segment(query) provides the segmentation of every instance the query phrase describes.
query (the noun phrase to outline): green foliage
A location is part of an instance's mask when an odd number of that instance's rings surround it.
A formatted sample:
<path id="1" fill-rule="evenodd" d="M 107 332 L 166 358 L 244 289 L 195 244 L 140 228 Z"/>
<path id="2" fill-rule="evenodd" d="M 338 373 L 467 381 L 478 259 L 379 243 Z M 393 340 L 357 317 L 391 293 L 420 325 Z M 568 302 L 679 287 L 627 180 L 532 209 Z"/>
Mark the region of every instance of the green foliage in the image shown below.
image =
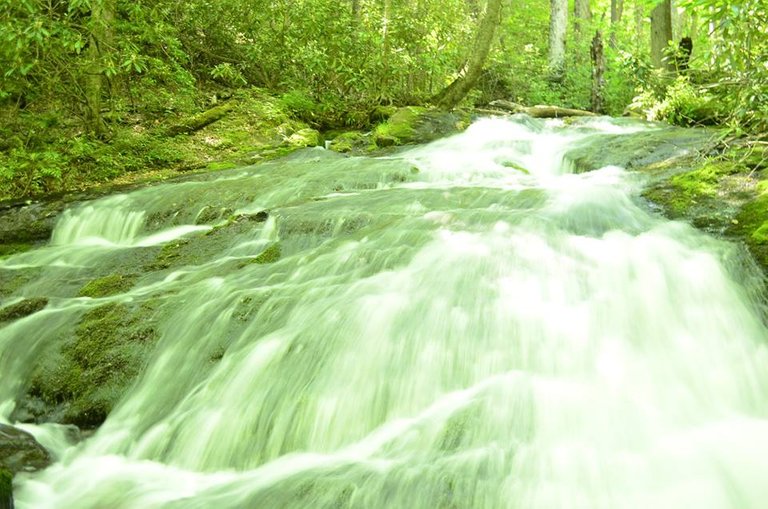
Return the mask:
<path id="1" fill-rule="evenodd" d="M 730 0 L 684 0 L 680 5 L 685 8 L 687 13 L 698 16 L 700 35 L 694 39 L 694 49 L 687 75 L 691 81 L 685 83 L 678 80 L 671 83 L 667 80 L 652 77 L 644 83 L 644 98 L 637 102 L 649 103 L 648 89 L 652 89 L 659 103 L 651 106 L 658 117 L 683 124 L 722 122 L 728 124 L 736 131 L 750 130 L 759 133 L 768 129 L 768 68 L 765 64 L 765 56 L 768 51 L 768 15 L 763 0 L 746 0 L 738 2 Z M 674 55 L 676 48 L 673 44 L 669 53 Z"/>
<path id="2" fill-rule="evenodd" d="M 688 76 L 678 76 L 671 84 L 657 92 L 650 89 L 644 91 L 634 99 L 633 105 L 647 112 L 648 120 L 664 120 L 670 123 L 684 126 L 703 125 L 712 125 L 721 120 L 724 114 L 718 100 L 706 91 L 691 82 Z"/>

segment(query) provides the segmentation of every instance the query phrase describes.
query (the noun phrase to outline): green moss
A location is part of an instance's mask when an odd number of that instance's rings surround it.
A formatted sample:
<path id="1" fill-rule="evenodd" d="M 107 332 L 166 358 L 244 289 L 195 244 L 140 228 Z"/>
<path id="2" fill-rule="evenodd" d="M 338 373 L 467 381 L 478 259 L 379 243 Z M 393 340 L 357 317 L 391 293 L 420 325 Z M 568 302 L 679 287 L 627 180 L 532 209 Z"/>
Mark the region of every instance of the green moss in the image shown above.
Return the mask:
<path id="1" fill-rule="evenodd" d="M 11 507 L 9 502 L 12 501 L 12 497 L 13 485 L 12 486 L 13 475 L 10 471 L 4 468 L 0 468 L 0 507 Z"/>
<path id="2" fill-rule="evenodd" d="M 236 163 L 228 161 L 213 161 L 215 162 L 208 163 L 205 170 L 214 171 L 220 171 L 235 168 L 239 166 Z"/>
<path id="3" fill-rule="evenodd" d="M 135 275 L 114 274 L 95 279 L 91 281 L 81 288 L 78 294 L 79 296 L 96 298 L 114 295 L 126 292 L 132 287 L 136 279 Z"/>
<path id="4" fill-rule="evenodd" d="M 329 148 L 334 151 L 341 153 L 345 153 L 364 150 L 370 143 L 368 139 L 364 133 L 357 131 L 350 131 L 339 134 L 331 142 Z"/>
<path id="5" fill-rule="evenodd" d="M 425 109 L 420 107 L 409 106 L 398 109 L 386 122 L 378 125 L 374 131 L 374 141 L 379 147 L 383 147 L 406 144 L 414 141 L 416 134 L 416 123 Z"/>
<path id="6" fill-rule="evenodd" d="M 269 246 L 261 253 L 253 259 L 253 263 L 262 264 L 266 264 L 273 263 L 280 259 L 281 255 L 281 248 L 279 243 L 274 243 Z"/>
<path id="7" fill-rule="evenodd" d="M 29 298 L 0 310 L 0 322 L 16 320 L 30 315 L 44 308 L 47 304 L 48 300 L 44 298 Z"/>
<path id="8" fill-rule="evenodd" d="M 314 147 L 320 145 L 320 133 L 316 130 L 309 128 L 303 128 L 288 137 L 287 142 L 289 146 L 300 148 L 305 147 Z"/>
<path id="9" fill-rule="evenodd" d="M 678 217 L 684 215 L 692 207 L 703 200 L 717 196 L 718 186 L 722 178 L 740 171 L 738 165 L 731 162 L 711 162 L 701 168 L 673 176 L 664 187 L 654 189 L 646 193 L 646 197 L 664 206 L 673 216 Z"/>
<path id="10" fill-rule="evenodd" d="M 74 332 L 73 337 L 64 344 L 59 351 L 47 355 L 37 367 L 33 375 L 30 394 L 40 399 L 49 407 L 61 406 L 63 415 L 60 422 L 76 424 L 81 427 L 92 427 L 100 425 L 142 369 L 146 358 L 156 338 L 156 332 L 145 315 L 149 308 L 130 308 L 124 304 L 111 303 L 91 309 L 83 315 Z"/>
<path id="11" fill-rule="evenodd" d="M 145 269 L 150 270 L 160 270 L 168 268 L 176 262 L 181 256 L 181 248 L 190 242 L 183 239 L 181 240 L 173 241 L 163 246 L 158 253 L 155 261 L 145 266 Z"/>
<path id="12" fill-rule="evenodd" d="M 31 250 L 34 246 L 33 244 L 23 243 L 12 243 L 8 244 L 0 244 L 0 258 L 27 251 Z"/>
<path id="13" fill-rule="evenodd" d="M 764 192 L 755 199 L 748 202 L 740 209 L 733 224 L 727 232 L 731 235 L 744 240 L 753 256 L 764 269 L 768 272 L 768 193 Z"/>

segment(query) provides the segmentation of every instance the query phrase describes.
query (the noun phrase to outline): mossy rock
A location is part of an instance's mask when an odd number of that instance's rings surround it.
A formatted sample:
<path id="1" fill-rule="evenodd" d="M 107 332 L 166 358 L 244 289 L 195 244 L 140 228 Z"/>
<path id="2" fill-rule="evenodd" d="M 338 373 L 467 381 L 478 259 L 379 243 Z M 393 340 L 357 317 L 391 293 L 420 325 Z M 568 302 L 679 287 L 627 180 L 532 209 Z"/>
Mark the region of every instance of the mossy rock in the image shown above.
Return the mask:
<path id="1" fill-rule="evenodd" d="M 53 421 L 88 428 L 98 427 L 141 372 L 157 338 L 151 314 L 153 310 L 151 305 L 135 306 L 124 304 L 109 303 L 92 309 L 83 314 L 72 336 L 63 342 L 60 348 L 46 352 L 35 366 L 27 396 L 23 398 L 16 414 L 16 419 L 40 422 Z"/>
<path id="2" fill-rule="evenodd" d="M 317 130 L 309 128 L 305 128 L 299 130 L 288 137 L 287 144 L 292 147 L 302 148 L 305 147 L 314 147 L 320 145 L 320 134 Z"/>
<path id="3" fill-rule="evenodd" d="M 588 138 L 581 147 L 570 150 L 566 155 L 567 159 L 573 163 L 575 172 L 580 173 L 594 170 L 608 166 L 617 166 L 628 169 L 651 170 L 658 170 L 660 164 L 674 160 L 679 166 L 684 160 L 693 160 L 698 155 L 698 151 L 712 142 L 715 134 L 713 130 L 669 127 L 630 135 L 602 135 Z"/>
<path id="4" fill-rule="evenodd" d="M 389 117 L 387 121 L 377 126 L 374 131 L 374 140 L 377 146 L 382 147 L 412 143 L 416 143 L 416 124 L 420 117 L 426 110 L 422 107 L 408 106 L 399 109 Z"/>
<path id="5" fill-rule="evenodd" d="M 252 264 L 270 264 L 279 260 L 282 254 L 282 250 L 279 241 L 270 245 L 257 256 L 242 264 L 241 267 L 243 267 Z"/>
<path id="6" fill-rule="evenodd" d="M 747 245 L 750 251 L 761 266 L 768 271 L 768 193 L 764 192 L 755 199 L 745 204 L 736 216 L 736 220 L 729 230 L 730 234 L 742 238 Z"/>
<path id="7" fill-rule="evenodd" d="M 3 477 L 2 482 L 6 482 L 8 474 L 12 475 L 19 472 L 27 472 L 36 471 L 47 467 L 51 461 L 50 455 L 36 440 L 32 435 L 20 429 L 0 423 L 0 472 Z"/>
<path id="8" fill-rule="evenodd" d="M 341 153 L 363 153 L 371 144 L 369 136 L 359 131 L 348 131 L 340 134 L 332 139 L 329 145 L 329 149 Z"/>
<path id="9" fill-rule="evenodd" d="M 32 298 L 26 299 L 4 308 L 0 309 L 0 323 L 19 319 L 30 315 L 37 312 L 46 307 L 49 301 L 45 298 Z"/>
<path id="10" fill-rule="evenodd" d="M 95 279 L 91 281 L 81 288 L 78 295 L 82 297 L 88 297 L 97 298 L 115 295 L 128 291 L 134 284 L 136 277 L 135 275 L 115 274 Z"/>
<path id="11" fill-rule="evenodd" d="M 399 109 L 385 122 L 377 126 L 373 133 L 374 142 L 380 148 L 406 144 L 425 143 L 459 132 L 469 126 L 469 112 L 448 112 L 437 110 L 428 110 L 422 107 L 408 106 Z"/>
<path id="12" fill-rule="evenodd" d="M 674 218 L 686 218 L 690 213 L 692 208 L 716 197 L 718 193 L 721 180 L 726 176 L 736 174 L 740 168 L 731 162 L 710 162 L 701 168 L 675 175 L 645 193 L 646 197 L 662 206 L 669 215 Z"/>

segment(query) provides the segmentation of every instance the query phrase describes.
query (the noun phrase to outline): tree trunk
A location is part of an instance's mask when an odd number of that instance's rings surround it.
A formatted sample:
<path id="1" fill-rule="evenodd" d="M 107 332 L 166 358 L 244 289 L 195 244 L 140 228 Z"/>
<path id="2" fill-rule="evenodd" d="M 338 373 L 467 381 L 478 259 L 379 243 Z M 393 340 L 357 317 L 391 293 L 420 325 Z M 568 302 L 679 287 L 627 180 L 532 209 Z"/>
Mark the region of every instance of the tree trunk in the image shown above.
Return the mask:
<path id="1" fill-rule="evenodd" d="M 663 0 L 651 11 L 651 57 L 653 65 L 655 68 L 671 72 L 674 70 L 674 65 L 666 55 L 666 51 L 672 38 L 671 0 Z"/>
<path id="2" fill-rule="evenodd" d="M 605 81 L 604 77 L 605 69 L 605 63 L 604 50 L 601 31 L 597 31 L 592 41 L 591 47 L 592 73 L 591 111 L 597 113 L 604 113 L 604 95 Z"/>
<path id="3" fill-rule="evenodd" d="M 389 82 L 389 55 L 390 51 L 389 28 L 391 12 L 391 0 L 383 0 L 383 6 L 381 26 L 382 42 L 382 53 L 381 57 L 382 73 L 380 85 L 381 85 L 382 94 L 389 95 L 389 91 L 387 90 Z"/>
<path id="4" fill-rule="evenodd" d="M 583 23 L 587 21 L 591 20 L 592 16 L 589 0 L 575 0 L 574 11 L 575 22 L 574 23 L 574 27 L 577 32 L 581 31 Z"/>
<path id="5" fill-rule="evenodd" d="M 561 81 L 564 74 L 566 34 L 568 5 L 567 0 L 550 0 L 551 12 L 550 16 L 549 37 L 549 46 L 548 65 L 550 78 L 554 81 Z"/>
<path id="6" fill-rule="evenodd" d="M 523 113 L 535 118 L 557 118 L 579 116 L 596 116 L 593 112 L 556 106 L 546 105 L 539 105 L 531 107 L 526 107 L 510 101 L 504 100 L 495 100 L 488 104 L 495 110 L 476 110 L 490 113 L 494 113 L 498 110 L 513 113 Z"/>
<path id="7" fill-rule="evenodd" d="M 452 109 L 462 100 L 475 84 L 480 76 L 486 59 L 492 45 L 497 26 L 500 25 L 502 0 L 488 0 L 485 13 L 480 22 L 472 53 L 466 67 L 466 71 L 435 97 L 433 101 L 441 108 Z"/>
<path id="8" fill-rule="evenodd" d="M 642 41 L 645 39 L 644 34 L 644 26 L 645 16 L 644 5 L 641 1 L 636 0 L 634 12 L 635 24 L 635 31 L 636 51 L 639 52 L 642 46 Z"/>
<path id="9" fill-rule="evenodd" d="M 621 20 L 623 12 L 623 0 L 611 0 L 610 8 L 611 10 L 611 21 L 610 44 L 612 48 L 616 48 L 616 34 L 619 29 L 618 25 Z"/>
<path id="10" fill-rule="evenodd" d="M 107 127 L 101 115 L 102 105 L 102 98 L 104 91 L 104 75 L 102 62 L 103 56 L 111 50 L 113 35 L 113 28 L 115 12 L 115 0 L 94 0 L 92 4 L 91 17 L 91 31 L 87 52 L 89 63 L 86 73 L 84 85 L 84 91 L 86 103 L 86 122 L 89 132 L 98 137 L 105 137 L 108 133 Z"/>

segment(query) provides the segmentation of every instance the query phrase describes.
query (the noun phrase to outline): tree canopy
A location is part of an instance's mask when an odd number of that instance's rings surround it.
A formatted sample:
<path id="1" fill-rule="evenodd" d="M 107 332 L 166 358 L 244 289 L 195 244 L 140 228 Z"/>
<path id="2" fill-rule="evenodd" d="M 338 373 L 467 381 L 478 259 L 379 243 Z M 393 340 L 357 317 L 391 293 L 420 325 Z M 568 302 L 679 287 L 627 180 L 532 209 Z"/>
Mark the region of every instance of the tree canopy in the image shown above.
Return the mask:
<path id="1" fill-rule="evenodd" d="M 570 4 L 562 0 L 483 1 L 479 0 L 215 0 L 0 0 L 0 116 L 0 187 L 13 196 L 56 189 L 64 173 L 97 144 L 113 144 L 120 132 L 177 122 L 180 117 L 196 114 L 238 91 L 260 89 L 280 99 L 291 114 L 321 129 L 368 127 L 377 106 L 430 104 L 480 106 L 500 98 L 526 105 L 547 104 L 588 110 L 593 103 L 591 44 L 596 31 L 607 34 L 601 105 L 607 114 L 621 115 L 628 106 L 651 117 L 685 124 L 722 123 L 736 130 L 764 131 L 768 125 L 768 15 L 761 0 L 577 0 Z M 450 84 L 471 84 L 442 103 Z M 680 40 L 688 37 L 693 51 L 681 49 Z"/>

